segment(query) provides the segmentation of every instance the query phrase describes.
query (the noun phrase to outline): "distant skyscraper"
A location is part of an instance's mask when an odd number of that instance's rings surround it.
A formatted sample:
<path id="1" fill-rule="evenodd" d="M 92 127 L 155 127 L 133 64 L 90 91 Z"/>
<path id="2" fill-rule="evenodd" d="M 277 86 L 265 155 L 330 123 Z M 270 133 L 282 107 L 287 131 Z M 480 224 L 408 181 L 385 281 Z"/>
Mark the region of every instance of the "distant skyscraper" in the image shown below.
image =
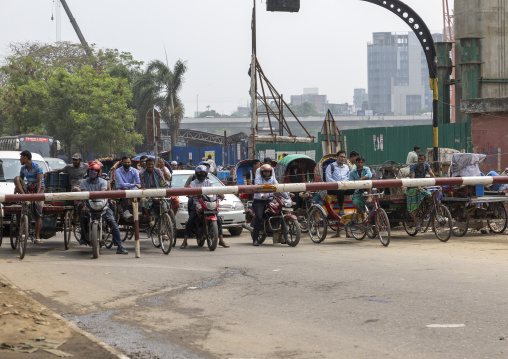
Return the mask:
<path id="1" fill-rule="evenodd" d="M 358 111 L 365 110 L 363 109 L 368 110 L 368 95 L 366 89 L 360 88 L 356 88 L 358 89 L 354 89 L 354 101 L 355 110 Z"/>
<path id="2" fill-rule="evenodd" d="M 373 33 L 373 41 L 368 44 L 368 88 L 369 108 L 375 113 L 402 115 L 410 115 L 432 110 L 432 93 L 429 87 L 429 76 L 427 63 L 420 44 L 416 36 L 412 33 L 398 34 L 386 32 Z M 443 34 L 434 34 L 434 41 L 443 41 Z"/>

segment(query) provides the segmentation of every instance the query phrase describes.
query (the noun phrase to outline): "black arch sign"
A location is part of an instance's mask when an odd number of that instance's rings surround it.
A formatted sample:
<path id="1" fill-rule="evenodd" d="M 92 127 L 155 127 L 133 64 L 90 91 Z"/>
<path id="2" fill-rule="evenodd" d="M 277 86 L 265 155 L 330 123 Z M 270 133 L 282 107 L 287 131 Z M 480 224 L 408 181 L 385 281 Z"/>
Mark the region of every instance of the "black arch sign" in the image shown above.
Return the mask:
<path id="1" fill-rule="evenodd" d="M 438 98 L 437 65 L 437 59 L 435 45 L 431 34 L 427 26 L 420 16 L 406 4 L 399 0 L 362 0 L 382 7 L 398 16 L 410 27 L 417 37 L 423 49 L 426 58 L 429 71 L 430 87 L 433 92 L 433 153 L 434 169 L 435 173 L 439 169 L 438 158 Z"/>
<path id="2" fill-rule="evenodd" d="M 417 37 L 422 47 L 425 54 L 429 70 L 429 78 L 437 78 L 437 59 L 435 47 L 432 35 L 427 26 L 420 16 L 406 4 L 399 0 L 362 0 L 382 7 L 398 16 L 400 18 L 409 26 Z"/>

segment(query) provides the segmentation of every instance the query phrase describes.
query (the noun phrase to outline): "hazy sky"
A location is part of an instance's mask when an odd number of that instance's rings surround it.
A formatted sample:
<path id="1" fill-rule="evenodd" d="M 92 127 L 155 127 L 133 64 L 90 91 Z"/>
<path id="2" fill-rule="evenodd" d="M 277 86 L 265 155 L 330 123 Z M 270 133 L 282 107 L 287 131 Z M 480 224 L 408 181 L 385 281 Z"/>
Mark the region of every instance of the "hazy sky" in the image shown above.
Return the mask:
<path id="1" fill-rule="evenodd" d="M 132 53 L 135 59 L 147 62 L 154 59 L 165 60 L 165 48 L 170 67 L 179 59 L 187 60 L 188 69 L 181 95 L 186 109 L 186 116 L 193 116 L 199 103 L 199 110 L 204 111 L 208 105 L 219 113 L 230 114 L 239 106 L 247 106 L 249 99 L 249 78 L 247 74 L 251 52 L 251 20 L 253 0 L 66 0 L 87 42 L 101 48 L 113 48 Z M 353 102 L 353 89 L 367 87 L 367 72 L 366 45 L 372 38 L 372 32 L 407 32 L 410 28 L 395 15 L 376 5 L 359 0 L 301 0 L 300 13 L 278 13 L 266 11 L 266 0 L 256 0 L 258 20 L 258 58 L 267 77 L 289 103 L 290 95 L 301 94 L 306 87 L 318 87 L 320 94 L 327 94 L 329 102 L 338 103 Z M 31 41 L 56 42 L 56 21 L 51 21 L 51 14 L 55 14 L 55 0 L 0 0 L 0 58 L 6 56 L 9 42 Z M 405 0 L 423 19 L 432 32 L 443 31 L 442 0 Z M 63 8 L 61 8 L 61 41 L 79 42 Z"/>

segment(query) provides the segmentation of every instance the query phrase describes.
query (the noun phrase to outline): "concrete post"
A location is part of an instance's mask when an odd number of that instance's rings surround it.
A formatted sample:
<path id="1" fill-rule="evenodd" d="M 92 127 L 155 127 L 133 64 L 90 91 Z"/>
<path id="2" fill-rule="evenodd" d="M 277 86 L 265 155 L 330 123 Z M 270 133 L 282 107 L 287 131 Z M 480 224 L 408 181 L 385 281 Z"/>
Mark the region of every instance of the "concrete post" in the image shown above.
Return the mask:
<path id="1" fill-rule="evenodd" d="M 453 64 L 450 55 L 450 51 L 452 51 L 453 44 L 449 42 L 436 42 L 437 58 L 438 84 L 438 124 L 446 124 L 451 122 L 450 117 L 450 75 L 452 74 Z"/>

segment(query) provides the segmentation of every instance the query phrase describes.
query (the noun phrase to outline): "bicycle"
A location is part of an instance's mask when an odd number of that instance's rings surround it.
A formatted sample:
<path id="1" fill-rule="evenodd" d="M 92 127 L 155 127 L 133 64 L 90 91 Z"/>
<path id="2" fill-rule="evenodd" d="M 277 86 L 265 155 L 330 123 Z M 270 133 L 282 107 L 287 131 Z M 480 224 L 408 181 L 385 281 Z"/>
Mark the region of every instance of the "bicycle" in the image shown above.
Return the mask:
<path id="1" fill-rule="evenodd" d="M 350 228 L 351 233 L 356 240 L 363 240 L 370 230 L 373 236 L 377 235 L 381 243 L 385 247 L 389 245 L 391 238 L 391 231 L 389 219 L 386 212 L 379 204 L 379 197 L 383 196 L 385 192 L 371 193 L 363 192 L 362 197 L 371 197 L 373 201 L 365 203 L 368 209 L 367 218 L 363 219 L 356 208 L 349 222 L 345 226 L 345 228 Z"/>
<path id="2" fill-rule="evenodd" d="M 156 248 L 161 248 L 164 254 L 168 255 L 172 247 L 174 247 L 176 243 L 176 218 L 170 206 L 170 202 L 164 198 L 152 201 L 151 212 L 155 218 L 154 224 L 149 227 L 149 231 L 152 243 Z"/>
<path id="3" fill-rule="evenodd" d="M 371 236 L 377 236 L 383 246 L 388 246 L 391 238 L 391 231 L 388 217 L 384 209 L 380 207 L 378 198 L 384 195 L 384 192 L 376 193 L 370 193 L 364 192 L 362 196 L 367 197 L 372 196 L 373 202 L 367 202 L 367 207 L 372 207 L 365 221 L 356 208 L 352 214 L 347 215 L 340 217 L 331 207 L 330 203 L 324 202 L 328 216 L 322 206 L 316 204 L 309 215 L 309 234 L 314 243 L 318 243 L 322 242 L 326 236 L 327 228 L 335 228 L 342 227 L 349 229 L 354 238 L 358 240 L 363 240 L 369 231 Z M 334 224 L 327 223 L 330 216 L 338 222 Z M 312 234 L 316 232 L 316 237 Z"/>
<path id="4" fill-rule="evenodd" d="M 426 187 L 432 194 L 432 199 L 429 204 L 424 204 L 420 206 L 415 216 L 417 223 L 423 223 L 421 232 L 425 232 L 432 223 L 432 229 L 439 240 L 443 242 L 448 241 L 451 236 L 452 232 L 453 219 L 450 210 L 445 205 L 441 204 L 442 192 L 441 187 L 435 186 Z M 417 232 L 415 223 L 412 220 L 404 222 L 404 226 L 408 234 L 414 236 Z"/>

